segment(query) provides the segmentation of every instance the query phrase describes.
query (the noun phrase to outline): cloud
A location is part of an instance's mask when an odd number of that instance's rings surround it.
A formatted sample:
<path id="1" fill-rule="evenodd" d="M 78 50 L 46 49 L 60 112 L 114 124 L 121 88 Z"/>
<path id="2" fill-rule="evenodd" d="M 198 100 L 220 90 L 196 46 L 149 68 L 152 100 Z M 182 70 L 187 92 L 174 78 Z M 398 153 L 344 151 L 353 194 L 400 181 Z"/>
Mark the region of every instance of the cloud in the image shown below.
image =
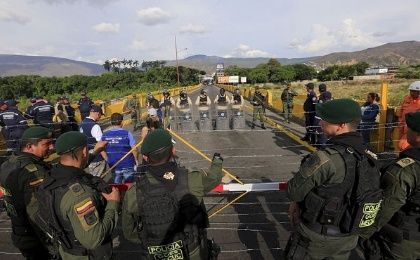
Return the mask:
<path id="1" fill-rule="evenodd" d="M 138 22 L 139 22 L 145 25 L 151 26 L 159 24 L 161 24 L 169 22 L 172 17 L 168 12 L 162 10 L 161 8 L 157 7 L 152 7 L 143 9 L 137 11 Z"/>
<path id="2" fill-rule="evenodd" d="M 224 56 L 225 58 L 234 57 L 249 58 L 264 57 L 268 57 L 273 56 L 268 53 L 268 52 L 256 49 L 254 49 L 249 46 L 244 44 L 241 44 L 230 54 Z"/>
<path id="3" fill-rule="evenodd" d="M 135 40 L 131 43 L 130 47 L 131 49 L 139 51 L 143 51 L 148 49 L 148 47 L 146 43 L 144 42 L 146 41 L 139 40 Z"/>
<path id="4" fill-rule="evenodd" d="M 297 39 L 295 39 L 289 44 L 289 48 L 296 49 L 300 52 L 309 53 L 314 53 L 334 51 L 336 49 L 342 48 L 351 50 L 352 49 L 369 47 L 382 44 L 376 40 L 374 35 L 363 31 L 357 27 L 356 22 L 352 19 L 346 19 L 342 21 L 340 28 L 334 30 L 319 24 L 313 24 L 312 29 L 311 38 L 305 41 Z"/>
<path id="5" fill-rule="evenodd" d="M 60 4 L 64 3 L 71 4 L 78 2 L 85 2 L 92 5 L 101 6 L 106 5 L 110 3 L 120 1 L 118 0 L 34 0 L 39 2 L 41 1 L 45 2 L 49 4 Z"/>
<path id="6" fill-rule="evenodd" d="M 205 26 L 189 24 L 180 28 L 180 33 L 191 34 L 203 34 L 207 32 L 207 30 L 203 27 Z"/>
<path id="7" fill-rule="evenodd" d="M 115 23 L 115 24 L 103 22 L 103 23 L 98 24 L 92 27 L 96 32 L 103 33 L 118 33 L 120 29 L 120 25 L 119 23 Z"/>
<path id="8" fill-rule="evenodd" d="M 22 25 L 26 24 L 30 22 L 30 18 L 21 11 L 20 12 L 15 8 L 14 8 L 6 3 L 2 3 L 1 5 L 0 3 L 0 21 L 10 22 L 14 22 Z"/>

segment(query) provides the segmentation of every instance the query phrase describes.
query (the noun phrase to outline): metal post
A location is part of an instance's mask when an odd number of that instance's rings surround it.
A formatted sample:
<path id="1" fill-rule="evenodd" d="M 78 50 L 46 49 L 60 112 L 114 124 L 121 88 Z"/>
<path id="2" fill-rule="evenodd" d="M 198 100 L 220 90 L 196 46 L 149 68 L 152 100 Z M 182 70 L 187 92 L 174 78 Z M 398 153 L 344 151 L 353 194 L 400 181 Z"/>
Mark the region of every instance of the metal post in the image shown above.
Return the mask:
<path id="1" fill-rule="evenodd" d="M 388 90 L 389 86 L 388 81 L 384 81 L 382 82 L 381 91 L 381 110 L 379 123 L 378 132 L 377 152 L 383 152 L 385 148 L 385 138 L 386 128 L 385 128 L 387 120 L 387 116 L 388 96 Z"/>

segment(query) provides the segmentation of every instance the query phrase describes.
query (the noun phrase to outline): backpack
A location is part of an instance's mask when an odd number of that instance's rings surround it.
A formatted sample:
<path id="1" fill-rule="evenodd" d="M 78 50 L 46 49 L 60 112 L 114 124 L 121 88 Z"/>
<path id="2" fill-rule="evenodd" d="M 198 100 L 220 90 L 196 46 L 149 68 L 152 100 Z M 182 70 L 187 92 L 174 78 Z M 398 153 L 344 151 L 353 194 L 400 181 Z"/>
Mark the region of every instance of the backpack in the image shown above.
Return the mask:
<path id="1" fill-rule="evenodd" d="M 151 259 L 183 259 L 188 257 L 189 253 L 200 245 L 201 240 L 205 238 L 202 233 L 207 224 L 207 214 L 203 209 L 202 205 L 198 203 L 193 195 L 189 194 L 188 187 L 187 172 L 180 172 L 177 186 L 174 191 L 169 189 L 163 184 L 151 184 L 148 179 L 147 175 L 139 176 L 136 182 L 136 193 L 139 210 L 139 217 L 137 230 L 139 238 L 146 251 Z"/>
<path id="2" fill-rule="evenodd" d="M 344 147 L 336 144 L 333 149 L 339 152 L 344 160 L 346 167 L 346 173 L 345 182 L 350 183 L 350 188 L 346 193 L 343 201 L 346 206 L 340 225 L 340 229 L 345 233 L 357 234 L 360 235 L 372 232 L 373 233 L 375 229 L 370 229 L 375 222 L 377 214 L 384 196 L 383 191 L 380 187 L 380 172 L 375 160 L 366 153 L 361 154 L 349 147 Z"/>

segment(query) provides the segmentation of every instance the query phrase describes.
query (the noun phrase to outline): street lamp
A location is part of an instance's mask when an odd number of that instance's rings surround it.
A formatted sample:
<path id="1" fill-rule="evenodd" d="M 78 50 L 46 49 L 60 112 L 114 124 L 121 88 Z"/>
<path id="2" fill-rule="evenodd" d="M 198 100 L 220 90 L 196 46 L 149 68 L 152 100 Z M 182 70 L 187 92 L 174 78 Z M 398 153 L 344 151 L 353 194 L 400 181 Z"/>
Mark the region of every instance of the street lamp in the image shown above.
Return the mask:
<path id="1" fill-rule="evenodd" d="M 175 36 L 175 46 L 176 60 L 177 76 L 177 85 L 179 88 L 180 84 L 179 68 L 178 57 L 178 52 L 184 51 L 188 49 L 186 48 L 179 50 L 177 48 L 176 34 Z"/>

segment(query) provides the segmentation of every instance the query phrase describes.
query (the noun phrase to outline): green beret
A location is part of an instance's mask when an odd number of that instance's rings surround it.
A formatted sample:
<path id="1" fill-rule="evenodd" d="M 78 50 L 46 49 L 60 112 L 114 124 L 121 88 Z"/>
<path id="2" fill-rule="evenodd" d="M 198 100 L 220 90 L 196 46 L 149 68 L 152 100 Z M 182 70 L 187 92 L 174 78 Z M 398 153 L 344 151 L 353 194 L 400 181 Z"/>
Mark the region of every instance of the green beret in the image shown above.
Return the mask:
<path id="1" fill-rule="evenodd" d="M 163 129 L 158 129 L 151 131 L 145 138 L 141 147 L 141 154 L 146 155 L 163 148 L 168 147 L 172 145 L 172 138 L 168 131 L 167 131 Z"/>
<path id="2" fill-rule="evenodd" d="M 335 99 L 325 103 L 321 103 L 316 105 L 316 114 L 323 120 L 330 123 L 335 124 L 348 123 L 357 120 L 361 120 L 361 110 L 358 103 L 350 99 Z"/>
<path id="3" fill-rule="evenodd" d="M 418 133 L 420 133 L 420 112 L 413 112 L 411 113 L 407 113 L 405 116 L 406 121 L 408 128 L 409 128 L 414 131 Z"/>
<path id="4" fill-rule="evenodd" d="M 87 136 L 77 131 L 71 131 L 63 134 L 59 137 L 57 139 L 55 145 L 57 154 L 60 155 L 73 151 L 76 149 L 87 145 Z"/>
<path id="5" fill-rule="evenodd" d="M 39 126 L 33 126 L 35 127 L 31 127 L 25 130 L 22 136 L 23 141 L 24 140 L 33 139 L 48 139 L 52 138 L 52 132 L 47 128 Z"/>

